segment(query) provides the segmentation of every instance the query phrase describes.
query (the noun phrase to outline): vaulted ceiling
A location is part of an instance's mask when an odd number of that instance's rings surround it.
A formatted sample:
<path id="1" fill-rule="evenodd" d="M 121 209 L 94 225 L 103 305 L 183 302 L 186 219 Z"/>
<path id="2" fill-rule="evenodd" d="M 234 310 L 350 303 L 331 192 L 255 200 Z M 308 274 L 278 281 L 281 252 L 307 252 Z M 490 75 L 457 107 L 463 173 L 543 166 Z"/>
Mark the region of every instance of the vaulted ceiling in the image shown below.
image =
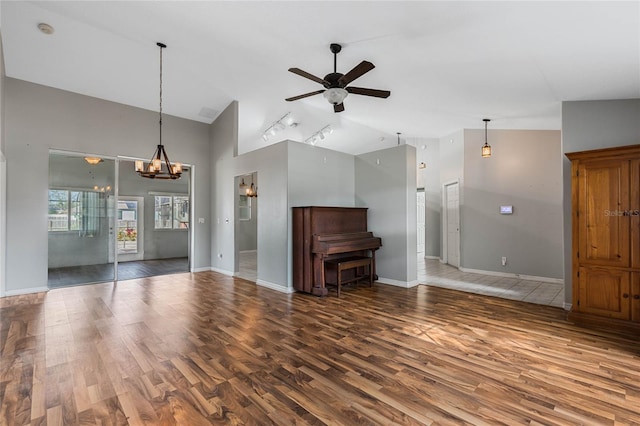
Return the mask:
<path id="1" fill-rule="evenodd" d="M 482 118 L 492 118 L 491 128 L 518 129 L 561 129 L 561 101 L 640 98 L 640 1 L 505 2 L 365 1 L 217 1 L 203 2 L 173 1 L 2 2 L 0 6 L 2 35 L 7 76 L 150 110 L 158 109 L 158 41 L 168 44 L 164 54 L 164 113 L 209 123 L 233 100 L 240 101 L 240 152 L 250 151 L 285 138 L 302 141 L 329 123 L 335 131 L 317 145 L 354 154 L 395 145 L 398 131 L 405 138 L 438 138 L 463 128 L 483 128 Z M 344 101 L 346 111 L 336 114 L 321 94 L 291 103 L 283 99 L 322 88 L 316 83 L 286 71 L 294 66 L 321 77 L 333 70 L 333 58 L 328 46 L 335 41 L 344 47 L 338 58 L 338 70 L 344 73 L 365 59 L 377 67 L 354 82 L 356 86 L 391 90 L 388 100 L 351 95 Z M 285 130 L 265 142 L 261 133 L 288 111 L 300 125 Z M 42 34 L 36 26 L 43 21 L 55 29 L 52 35 Z"/>

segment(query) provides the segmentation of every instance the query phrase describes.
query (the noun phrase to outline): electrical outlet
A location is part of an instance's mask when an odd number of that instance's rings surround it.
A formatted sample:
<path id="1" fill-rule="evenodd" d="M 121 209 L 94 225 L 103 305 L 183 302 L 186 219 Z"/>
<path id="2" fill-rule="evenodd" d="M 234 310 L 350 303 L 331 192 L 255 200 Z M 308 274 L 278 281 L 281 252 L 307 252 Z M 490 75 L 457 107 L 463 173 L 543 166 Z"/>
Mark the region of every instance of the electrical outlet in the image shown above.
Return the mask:
<path id="1" fill-rule="evenodd" d="M 502 266 L 506 266 L 507 261 L 507 257 L 505 257 L 503 256 L 501 260 L 502 262 Z"/>

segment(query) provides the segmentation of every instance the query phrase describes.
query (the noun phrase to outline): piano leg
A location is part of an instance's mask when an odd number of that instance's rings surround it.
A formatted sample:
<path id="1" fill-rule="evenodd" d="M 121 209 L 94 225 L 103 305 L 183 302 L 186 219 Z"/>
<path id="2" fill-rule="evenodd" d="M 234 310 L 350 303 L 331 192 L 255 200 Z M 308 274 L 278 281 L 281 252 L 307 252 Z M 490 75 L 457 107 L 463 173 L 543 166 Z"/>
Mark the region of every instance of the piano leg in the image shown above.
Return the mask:
<path id="1" fill-rule="evenodd" d="M 378 280 L 378 276 L 376 272 L 375 250 L 371 250 L 372 264 L 370 273 L 371 273 L 373 277 L 373 281 L 377 281 Z"/>
<path id="2" fill-rule="evenodd" d="M 314 257 L 314 284 L 311 290 L 311 293 L 318 296 L 325 296 L 328 294 L 328 290 L 325 284 L 325 273 L 324 256 L 316 254 Z"/>

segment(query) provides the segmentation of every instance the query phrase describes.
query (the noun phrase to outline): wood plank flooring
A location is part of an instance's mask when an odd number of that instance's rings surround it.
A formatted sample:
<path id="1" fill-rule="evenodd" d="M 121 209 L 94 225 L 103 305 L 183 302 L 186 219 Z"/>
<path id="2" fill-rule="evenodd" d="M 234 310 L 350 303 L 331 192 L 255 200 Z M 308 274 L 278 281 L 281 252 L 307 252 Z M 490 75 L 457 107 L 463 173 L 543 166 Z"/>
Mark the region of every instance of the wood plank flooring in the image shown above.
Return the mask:
<path id="1" fill-rule="evenodd" d="M 171 275 L 114 283 L 55 289 L 46 293 L 0 298 L 0 425 L 187 425 L 234 424 L 281 425 L 302 424 L 319 425 L 442 424 L 625 425 L 640 424 L 640 337 L 601 331 L 589 331 L 568 323 L 561 309 L 425 286 L 409 289 L 380 285 L 345 289 L 341 298 L 279 293 L 248 282 L 210 272 Z"/>

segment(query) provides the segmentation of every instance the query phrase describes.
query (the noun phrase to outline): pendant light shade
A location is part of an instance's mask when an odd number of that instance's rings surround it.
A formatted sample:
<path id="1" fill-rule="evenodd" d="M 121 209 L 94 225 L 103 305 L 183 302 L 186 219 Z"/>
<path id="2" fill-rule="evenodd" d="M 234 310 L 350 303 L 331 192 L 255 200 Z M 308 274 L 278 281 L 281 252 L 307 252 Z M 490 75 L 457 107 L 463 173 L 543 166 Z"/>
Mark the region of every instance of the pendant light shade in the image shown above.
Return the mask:
<path id="1" fill-rule="evenodd" d="M 482 157 L 485 158 L 491 157 L 491 147 L 488 143 L 487 134 L 487 124 L 492 120 L 488 119 L 483 119 L 483 120 L 485 124 L 485 142 L 483 146 L 482 147 Z"/>
<path id="2" fill-rule="evenodd" d="M 167 46 L 162 43 L 156 43 L 160 50 L 160 81 L 159 124 L 159 143 L 154 153 L 149 162 L 145 164 L 142 160 L 135 160 L 135 171 L 141 176 L 146 178 L 161 179 L 170 179 L 174 180 L 180 178 L 182 173 L 182 163 L 171 163 L 162 142 L 162 50 Z"/>

